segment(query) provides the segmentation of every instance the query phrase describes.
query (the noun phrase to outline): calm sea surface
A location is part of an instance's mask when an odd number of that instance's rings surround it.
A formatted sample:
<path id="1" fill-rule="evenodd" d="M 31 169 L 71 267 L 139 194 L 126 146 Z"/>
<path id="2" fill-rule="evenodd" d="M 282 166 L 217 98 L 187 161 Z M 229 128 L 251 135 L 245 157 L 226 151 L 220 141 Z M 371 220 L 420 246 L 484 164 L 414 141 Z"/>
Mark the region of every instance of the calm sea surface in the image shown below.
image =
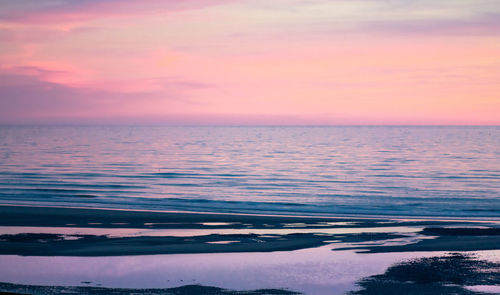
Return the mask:
<path id="1" fill-rule="evenodd" d="M 0 203 L 166 210 L 295 214 L 368 214 L 372 215 L 500 217 L 500 127 L 145 127 L 5 127 L 0 127 Z"/>

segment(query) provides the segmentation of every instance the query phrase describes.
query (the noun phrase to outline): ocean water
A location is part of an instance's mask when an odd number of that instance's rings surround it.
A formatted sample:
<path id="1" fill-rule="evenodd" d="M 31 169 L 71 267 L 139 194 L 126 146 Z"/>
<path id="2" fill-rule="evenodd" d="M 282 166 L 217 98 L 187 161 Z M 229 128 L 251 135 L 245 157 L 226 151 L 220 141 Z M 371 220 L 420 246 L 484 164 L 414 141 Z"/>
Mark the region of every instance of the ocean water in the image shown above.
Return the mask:
<path id="1" fill-rule="evenodd" d="M 336 214 L 447 217 L 500 217 L 500 127 L 278 127 L 181 127 L 147 126 L 2 126 L 0 130 L 0 203 L 135 209 L 312 215 L 332 215 Z"/>

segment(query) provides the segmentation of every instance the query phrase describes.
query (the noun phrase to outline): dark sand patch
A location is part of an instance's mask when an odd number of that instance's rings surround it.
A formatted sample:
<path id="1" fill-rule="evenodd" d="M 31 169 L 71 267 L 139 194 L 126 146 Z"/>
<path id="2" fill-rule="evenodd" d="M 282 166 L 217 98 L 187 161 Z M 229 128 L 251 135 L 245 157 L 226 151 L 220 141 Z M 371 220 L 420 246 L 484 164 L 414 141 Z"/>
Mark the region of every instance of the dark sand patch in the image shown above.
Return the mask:
<path id="1" fill-rule="evenodd" d="M 372 276 L 361 280 L 357 284 L 363 289 L 348 293 L 351 295 L 373 295 L 377 294 L 396 295 L 404 294 L 411 295 L 415 294 L 424 295 L 446 294 L 467 295 L 485 294 L 465 289 L 464 286 L 489 285 L 500 285 L 500 263 L 496 263 L 477 259 L 471 255 L 467 255 L 455 253 L 448 256 L 440 257 L 420 258 L 396 264 L 388 268 L 384 274 Z"/>
<path id="2" fill-rule="evenodd" d="M 289 228 L 289 224 L 303 223 L 307 225 L 301 228 L 350 228 L 404 226 L 426 226 L 455 224 L 456 222 L 430 221 L 407 221 L 355 218 L 339 218 L 275 216 L 267 216 L 236 214 L 181 213 L 136 211 L 96 209 L 58 208 L 50 207 L 37 207 L 0 205 L 0 226 L 32 226 L 55 227 L 68 227 L 68 223 L 73 227 L 118 228 L 178 229 L 187 228 L 196 229 L 209 228 L 213 229 L 218 228 Z M 325 222 L 332 222 L 332 225 L 325 226 Z M 339 223 L 345 222 L 347 224 L 334 224 Z M 88 223 L 94 223 L 91 227 Z"/>
<path id="3" fill-rule="evenodd" d="M 361 252 L 372 253 L 401 252 L 430 251 L 469 251 L 492 250 L 496 250 L 500 249 L 500 228 L 439 228 L 434 227 L 423 229 L 419 234 L 429 236 L 432 238 L 422 239 L 416 243 L 401 245 L 358 245 L 336 249 L 337 250 L 360 250 Z"/>
<path id="4" fill-rule="evenodd" d="M 343 248 L 343 250 L 350 249 L 354 249 L 363 250 L 370 253 L 403 252 L 428 251 L 469 251 L 492 250 L 496 250 L 500 249 L 500 236 L 483 236 L 479 237 L 475 236 L 441 236 L 434 239 L 425 239 L 413 244 L 394 246 L 364 246 Z"/>
<path id="5" fill-rule="evenodd" d="M 100 295 L 109 294 L 132 295 L 199 295 L 203 294 L 210 295 L 286 295 L 301 294 L 299 293 L 282 289 L 263 289 L 244 291 L 229 290 L 215 287 L 196 285 L 188 285 L 179 287 L 162 289 L 136 289 L 114 288 L 90 287 L 75 287 L 53 286 L 40 286 L 24 285 L 4 283 L 0 283 L 0 290 L 5 291 L 6 292 L 0 294 L 13 294 L 17 295 L 22 294 L 43 295 L 60 294 L 70 295 L 74 294 L 87 295 Z"/>
<path id="6" fill-rule="evenodd" d="M 106 256 L 193 253 L 254 252 L 287 251 L 321 246 L 332 243 L 343 243 L 352 244 L 335 250 L 354 249 L 367 252 L 446 251 L 461 251 L 492 250 L 500 248 L 500 228 L 477 228 L 478 224 L 483 227 L 488 223 L 470 222 L 468 226 L 476 226 L 476 228 L 450 228 L 464 223 L 441 221 L 407 221 L 371 219 L 271 216 L 192 213 L 175 213 L 132 211 L 12 206 L 0 206 L 0 226 L 66 227 L 98 228 L 123 229 L 211 229 L 205 235 L 185 237 L 167 236 L 130 236 L 116 237 L 103 235 L 75 234 L 64 235 L 36 233 L 36 229 L 32 233 L 0 235 L 0 254 L 32 255 L 43 256 Z M 266 235 L 250 233 L 240 234 L 229 234 L 217 233 L 217 229 L 260 229 L 282 229 L 287 231 L 280 234 Z M 368 232 L 329 234 L 323 231 L 329 228 L 364 229 L 384 227 L 387 232 L 367 233 Z M 428 226 L 417 234 L 396 232 L 404 226 Z M 412 244 L 385 244 L 386 240 L 409 238 L 413 235 Z M 312 233 L 294 233 L 289 224 L 300 225 L 297 231 L 304 228 L 313 229 Z M 419 236 L 429 238 L 418 241 Z M 231 243 L 222 243 L 225 241 L 238 241 Z"/>
<path id="7" fill-rule="evenodd" d="M 429 235 L 452 236 L 500 236 L 500 228 L 474 228 L 468 227 L 458 228 L 436 227 L 427 227 L 421 233 Z"/>
<path id="8" fill-rule="evenodd" d="M 344 235 L 338 238 L 333 235 L 323 235 L 299 233 L 275 236 L 263 236 L 256 234 L 243 234 L 223 235 L 215 234 L 203 236 L 183 237 L 172 237 L 166 236 L 158 237 L 150 236 L 114 238 L 105 236 L 85 235 L 72 235 L 72 240 L 60 234 L 47 234 L 26 233 L 11 235 L 0 235 L 0 254 L 5 255 L 42 256 L 112 256 L 135 255 L 166 254 L 197 253 L 257 252 L 288 251 L 316 247 L 331 243 L 332 239 L 343 242 L 385 241 L 383 240 L 406 237 L 401 235 L 382 233 Z M 230 243 L 223 243 L 227 241 L 238 241 Z"/>

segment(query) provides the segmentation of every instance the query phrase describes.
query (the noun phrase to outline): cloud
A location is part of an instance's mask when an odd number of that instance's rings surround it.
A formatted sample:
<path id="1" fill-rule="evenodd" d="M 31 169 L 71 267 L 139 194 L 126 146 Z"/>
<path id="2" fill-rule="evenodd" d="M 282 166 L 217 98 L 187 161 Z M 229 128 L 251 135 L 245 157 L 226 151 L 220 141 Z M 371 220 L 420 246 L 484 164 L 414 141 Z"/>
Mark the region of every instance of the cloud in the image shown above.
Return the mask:
<path id="1" fill-rule="evenodd" d="M 0 20 L 19 23 L 58 23 L 82 21 L 103 17 L 115 16 L 132 15 L 147 13 L 162 13 L 172 11 L 203 8 L 209 6 L 218 4 L 227 0 L 180 1 L 176 0 L 147 0 L 143 1 L 137 0 L 3 0 L 0 4 Z"/>
<path id="2" fill-rule="evenodd" d="M 67 119 L 71 121 L 78 118 L 111 117 L 109 118 L 130 114 L 137 116 L 147 116 L 150 112 L 161 111 L 168 113 L 168 107 L 174 103 L 190 103 L 187 93 L 191 90 L 210 87 L 206 84 L 172 78 L 156 79 L 155 82 L 160 83 L 166 89 L 158 92 L 147 91 L 143 92 L 137 91 L 127 92 L 86 87 L 74 87 L 42 80 L 45 76 L 54 74 L 54 71 L 33 67 L 20 67 L 0 71 L 0 123 L 13 123 L 36 122 L 50 120 Z"/>
<path id="3" fill-rule="evenodd" d="M 484 115 L 493 118 L 498 109 L 497 64 L 499 46 L 497 39 L 500 28 L 500 2 L 484 0 L 407 1 L 403 0 L 203 0 L 3 0 L 0 6 L 0 120 L 20 121 L 53 118 L 79 118 L 102 117 L 117 118 L 177 116 L 177 121 L 187 117 L 186 122 L 204 117 L 205 122 L 214 122 L 219 117 L 230 123 L 240 121 L 273 123 L 276 116 L 293 116 L 279 119 L 284 122 L 300 121 L 300 114 L 314 116 L 318 111 L 346 113 L 345 121 L 357 115 L 369 117 L 402 115 L 417 118 L 444 113 L 459 117 L 477 118 Z"/>
<path id="4" fill-rule="evenodd" d="M 411 35 L 417 35 L 421 34 L 430 35 L 500 35 L 500 14 L 486 14 L 470 19 L 438 20 L 418 20 L 396 21 L 379 21 L 367 22 L 357 29 L 363 32 L 380 32 L 396 34 Z"/>
<path id="5" fill-rule="evenodd" d="M 497 35 L 500 27 L 500 2 L 488 0 L 445 0 L 439 1 L 421 0 L 417 1 L 399 0 L 313 0 L 309 1 L 293 0 L 275 0 L 264 4 L 257 1 L 238 1 L 246 10 L 241 15 L 241 19 L 245 19 L 245 15 L 252 20 L 251 24 L 270 31 L 287 32 L 289 36 L 293 37 L 299 34 L 314 37 L 323 36 L 327 37 L 332 34 L 339 33 L 357 33 L 362 34 L 369 33 L 408 34 L 459 35 Z"/>
<path id="6" fill-rule="evenodd" d="M 38 116 L 55 112 L 66 112 L 77 109 L 92 109 L 93 103 L 88 100 L 88 96 L 92 99 L 108 96 L 104 93 L 96 93 L 88 90 L 84 91 L 49 82 L 42 81 L 32 76 L 9 74 L 0 74 L 0 116 L 5 120 L 13 119 L 17 117 L 21 117 Z"/>

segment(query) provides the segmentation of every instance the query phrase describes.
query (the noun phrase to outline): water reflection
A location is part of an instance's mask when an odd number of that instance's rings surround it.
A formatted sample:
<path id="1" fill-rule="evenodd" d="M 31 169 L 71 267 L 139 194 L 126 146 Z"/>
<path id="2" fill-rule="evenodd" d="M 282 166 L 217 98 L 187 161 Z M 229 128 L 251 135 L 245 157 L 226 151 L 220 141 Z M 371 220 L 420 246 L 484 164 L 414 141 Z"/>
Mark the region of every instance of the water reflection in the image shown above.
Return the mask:
<path id="1" fill-rule="evenodd" d="M 349 228 L 298 228 L 254 229 L 249 228 L 237 229 L 145 229 L 123 228 L 87 228 L 65 227 L 50 227 L 0 226 L 0 234 L 44 233 L 51 234 L 76 235 L 105 235 L 109 237 L 127 237 L 150 236 L 161 236 L 184 237 L 202 236 L 211 234 L 228 235 L 247 234 L 270 235 L 284 235 L 298 233 L 337 234 L 376 233 L 416 233 L 421 231 L 423 227 L 405 227 L 401 226 L 387 227 Z"/>
<path id="2" fill-rule="evenodd" d="M 125 127 L 2 127 L 0 129 L 0 181 L 0 200 L 4 203 L 25 203 L 144 209 L 238 212 L 335 213 L 431 216 L 500 216 L 500 181 L 500 127 Z"/>
<path id="3" fill-rule="evenodd" d="M 179 286 L 189 284 L 201 284 L 239 290 L 265 288 L 287 288 L 312 294 L 341 294 L 354 288 L 357 280 L 363 277 L 383 272 L 390 265 L 403 259 L 444 254 L 440 252 L 428 253 L 357 254 L 352 251 L 332 251 L 330 246 L 323 247 L 286 252 L 252 253 L 194 254 L 157 255 L 149 256 L 93 257 L 26 257 L 7 255 L 0 256 L 0 264 L 12 266 L 8 268 L 0 268 L 0 275 L 3 281 L 27 284 L 54 285 L 79 285 L 85 281 L 90 281 L 94 285 L 137 288 L 152 287 L 161 288 Z"/>

